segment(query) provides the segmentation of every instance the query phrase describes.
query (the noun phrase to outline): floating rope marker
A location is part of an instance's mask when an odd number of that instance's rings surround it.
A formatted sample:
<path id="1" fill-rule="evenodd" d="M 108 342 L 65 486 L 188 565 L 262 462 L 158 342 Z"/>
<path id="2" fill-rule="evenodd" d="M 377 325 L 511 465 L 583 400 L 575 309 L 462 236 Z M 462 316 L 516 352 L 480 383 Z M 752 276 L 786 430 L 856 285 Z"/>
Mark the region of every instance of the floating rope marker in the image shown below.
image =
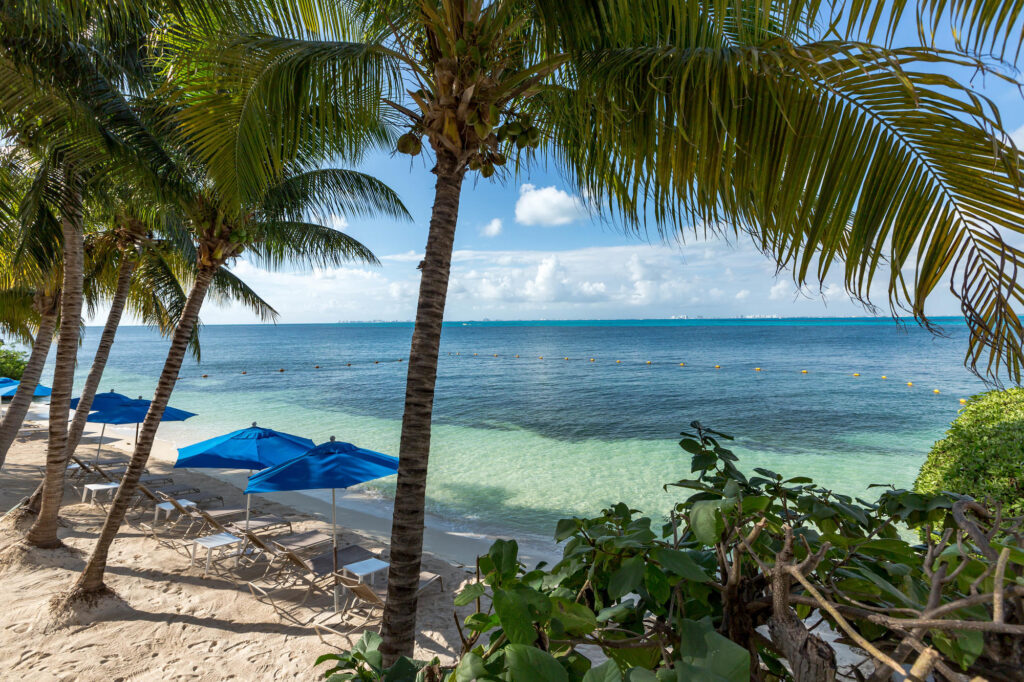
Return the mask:
<path id="1" fill-rule="evenodd" d="M 859 377 L 860 375 L 859 373 L 855 373 L 851 376 L 855 377 Z"/>
<path id="2" fill-rule="evenodd" d="M 473 353 L 474 357 L 475 356 L 479 355 L 477 353 Z"/>
<path id="3" fill-rule="evenodd" d="M 351 363 L 347 363 L 346 366 L 351 367 Z"/>
<path id="4" fill-rule="evenodd" d="M 616 364 L 621 364 L 621 360 L 616 360 Z"/>
<path id="5" fill-rule="evenodd" d="M 681 362 L 680 361 L 679 366 L 685 366 L 685 363 Z"/>
<path id="6" fill-rule="evenodd" d="M 203 373 L 202 378 L 208 378 L 208 375 Z"/>
<path id="7" fill-rule="evenodd" d="M 907 382 L 907 386 L 913 386 L 913 383 L 911 382 Z"/>
<path id="8" fill-rule="evenodd" d="M 494 354 L 493 357 L 498 357 L 498 354 Z"/>
<path id="9" fill-rule="evenodd" d="M 590 362 L 595 362 L 595 358 L 590 358 Z"/>
<path id="10" fill-rule="evenodd" d="M 520 357 L 519 354 L 517 354 L 513 357 L 518 358 Z"/>
<path id="11" fill-rule="evenodd" d="M 279 369 L 278 371 L 283 373 L 284 371 L 285 373 L 285 369 L 281 368 L 283 369 Z"/>
<path id="12" fill-rule="evenodd" d="M 542 360 L 543 358 L 543 356 L 539 356 L 538 359 Z"/>
<path id="13" fill-rule="evenodd" d="M 887 379 L 887 376 L 886 375 L 882 375 L 881 377 L 883 380 Z"/>
<path id="14" fill-rule="evenodd" d="M 961 399 L 963 398 L 959 399 L 959 403 L 963 405 L 964 404 L 966 404 L 966 399 Z"/>
<path id="15" fill-rule="evenodd" d="M 714 368 L 716 369 L 720 369 L 720 365 L 715 365 Z"/>
<path id="16" fill-rule="evenodd" d="M 646 364 L 649 365 L 651 364 L 651 361 L 646 361 Z"/>
<path id="17" fill-rule="evenodd" d="M 315 368 L 318 369 L 321 367 L 319 365 L 315 365 Z"/>
<path id="18" fill-rule="evenodd" d="M 939 394 L 940 392 L 940 390 L 938 389 L 934 389 L 933 392 L 935 394 Z"/>
<path id="19" fill-rule="evenodd" d="M 242 372 L 241 370 L 241 374 L 246 376 L 247 372 L 243 370 Z"/>
<path id="20" fill-rule="evenodd" d="M 761 370 L 761 368 L 756 366 L 755 371 L 760 372 Z"/>
<path id="21" fill-rule="evenodd" d="M 807 374 L 808 372 L 809 371 L 805 369 L 805 370 L 800 371 L 804 374 Z"/>
<path id="22" fill-rule="evenodd" d="M 374 364 L 379 364 L 379 361 L 374 361 Z"/>
<path id="23" fill-rule="evenodd" d="M 569 357 L 565 357 L 564 360 L 568 361 L 569 359 Z"/>

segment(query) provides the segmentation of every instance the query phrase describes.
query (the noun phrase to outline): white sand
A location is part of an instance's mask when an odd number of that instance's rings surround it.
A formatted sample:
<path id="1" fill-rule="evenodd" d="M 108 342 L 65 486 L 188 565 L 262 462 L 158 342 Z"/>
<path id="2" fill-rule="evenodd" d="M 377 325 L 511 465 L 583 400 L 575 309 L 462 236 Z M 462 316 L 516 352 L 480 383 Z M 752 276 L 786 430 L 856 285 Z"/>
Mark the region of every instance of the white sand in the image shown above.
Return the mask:
<path id="1" fill-rule="evenodd" d="M 298 623 L 283 619 L 279 613 L 250 594 L 243 579 L 218 576 L 202 577 L 202 567 L 190 568 L 188 558 L 144 535 L 137 526 L 125 525 L 111 549 L 106 582 L 124 601 L 106 603 L 101 617 L 89 625 L 71 625 L 47 632 L 49 599 L 70 585 L 84 564 L 105 516 L 98 506 L 81 503 L 69 488 L 62 514 L 60 535 L 68 550 L 33 551 L 14 564 L 1 566 L 0 679 L 9 680 L 229 680 L 319 679 L 312 663 L 319 654 L 350 646 L 360 635 L 358 631 L 330 639 L 333 648 L 320 642 L 313 630 L 302 623 L 331 606 L 323 600 L 313 601 L 314 609 L 294 609 Z M 445 593 L 434 588 L 420 599 L 416 658 L 451 660 L 460 645 L 453 617 L 452 596 L 470 575 L 464 568 L 427 554 L 423 568 L 443 575 Z M 35 424 L 13 446 L 0 477 L 0 510 L 6 511 L 36 486 L 45 454 L 45 425 Z M 330 521 L 330 506 L 306 495 L 282 494 L 254 501 L 254 507 L 292 519 L 295 530 L 327 529 L 323 519 Z M 192 484 L 208 493 L 222 495 L 229 506 L 244 505 L 244 498 L 232 483 L 193 471 L 169 470 L 174 451 L 162 443 L 148 465 L 151 473 L 171 472 L 176 483 Z M 338 525 L 346 528 L 345 539 L 376 551 L 384 551 L 390 523 L 371 514 L 339 509 Z M 485 550 L 490 541 L 433 531 L 428 534 L 428 549 L 469 562 L 477 553 Z M 0 527 L 0 551 L 21 537 L 6 520 Z M 95 436 L 86 436 L 80 449 L 82 455 L 95 450 Z M 460 620 L 472 610 L 460 609 Z"/>

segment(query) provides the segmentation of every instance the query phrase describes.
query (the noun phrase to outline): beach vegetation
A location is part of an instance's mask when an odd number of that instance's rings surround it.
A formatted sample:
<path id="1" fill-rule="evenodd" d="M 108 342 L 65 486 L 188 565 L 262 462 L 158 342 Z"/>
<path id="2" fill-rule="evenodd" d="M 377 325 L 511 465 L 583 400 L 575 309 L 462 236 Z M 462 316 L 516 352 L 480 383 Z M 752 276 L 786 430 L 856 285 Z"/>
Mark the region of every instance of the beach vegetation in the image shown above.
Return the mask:
<path id="1" fill-rule="evenodd" d="M 862 649 L 875 670 L 841 671 L 858 679 L 889 680 L 895 674 L 923 681 L 933 671 L 953 680 L 962 674 L 993 680 L 1017 680 L 1024 661 L 1024 518 L 1005 515 L 1003 509 L 951 494 L 928 495 L 886 486 L 877 501 L 869 502 L 834 493 L 805 477 L 786 477 L 766 469 L 755 469 L 749 477 L 738 469 L 736 455 L 726 447 L 729 437 L 694 422 L 679 444 L 690 457 L 692 476 L 665 487 L 688 492 L 665 519 L 654 519 L 622 502 L 591 518 L 570 518 L 558 522 L 554 538 L 564 545 L 559 563 L 526 568 L 513 540 L 499 540 L 477 562 L 477 574 L 455 598 L 455 606 L 474 608 L 461 622 L 462 654 L 453 666 L 405 660 L 388 671 L 378 650 L 379 638 L 369 634 L 351 653 L 320 657 L 335 679 L 404 680 L 559 680 L 581 682 L 636 680 L 793 680 L 800 682 L 834 680 L 839 672 L 835 650 L 823 634 L 832 629 L 841 641 Z M 925 529 L 928 540 L 922 547 L 907 539 L 909 529 Z M 585 647 L 597 647 L 608 660 L 593 667 Z"/>
<path id="2" fill-rule="evenodd" d="M 5 348 L 3 341 L 0 341 L 0 377 L 4 377 L 17 380 L 21 378 L 27 364 L 27 355 L 23 351 L 19 351 L 9 347 Z"/>
<path id="3" fill-rule="evenodd" d="M 934 494 L 949 491 L 969 496 L 979 501 L 1001 503 L 1007 514 L 1024 515 L 1024 388 L 1017 387 L 1004 390 L 994 390 L 971 397 L 943 438 L 934 445 L 920 471 L 914 486 L 915 491 L 926 494 Z"/>
<path id="4" fill-rule="evenodd" d="M 907 3 L 740 2 L 663 0 L 356 0 L 350 3 L 265 0 L 249 11 L 260 30 L 223 37 L 219 48 L 248 91 L 247 100 L 290 115 L 262 118 L 237 138 L 210 136 L 204 154 L 216 168 L 236 163 L 222 148 L 260 150 L 262 141 L 287 135 L 299 145 L 321 128 L 341 146 L 352 144 L 351 130 L 369 115 L 384 113 L 398 133 L 395 151 L 426 162 L 436 180 L 408 366 L 383 644 L 386 660 L 412 652 L 438 352 L 461 194 L 468 178 L 512 179 L 533 164 L 550 159 L 592 212 L 629 232 L 732 237 L 746 235 L 801 286 L 824 286 L 826 277 L 841 273 L 847 293 L 864 302 L 883 290 L 894 312 L 907 312 L 926 326 L 925 300 L 944 279 L 961 302 L 970 330 L 968 364 L 983 371 L 1021 376 L 1023 328 L 1013 306 L 1024 290 L 1013 274 L 1024 262 L 1024 254 L 1003 242 L 1002 233 L 1024 233 L 1019 206 L 1021 159 L 995 108 L 967 80 L 978 72 L 1003 79 L 997 64 L 982 55 L 1002 44 L 1011 60 L 1021 40 L 1013 32 L 1022 7 L 1002 8 L 993 0 L 958 4 L 920 3 L 920 39 L 896 47 L 892 38 Z M 936 32 L 953 20 L 958 29 L 951 49 L 936 47 Z M 312 124 L 296 131 L 279 124 L 300 119 Z M 267 156 L 261 172 L 272 172 L 276 162 Z M 324 103 L 346 103 L 325 115 Z"/>

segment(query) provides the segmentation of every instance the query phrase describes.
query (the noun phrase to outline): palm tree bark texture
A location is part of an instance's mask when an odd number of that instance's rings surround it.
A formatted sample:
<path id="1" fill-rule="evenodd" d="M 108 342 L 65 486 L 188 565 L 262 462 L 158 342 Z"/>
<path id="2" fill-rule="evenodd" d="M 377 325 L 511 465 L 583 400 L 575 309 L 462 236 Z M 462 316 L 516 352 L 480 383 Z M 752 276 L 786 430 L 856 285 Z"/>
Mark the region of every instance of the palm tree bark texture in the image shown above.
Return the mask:
<path id="1" fill-rule="evenodd" d="M 400 459 L 394 507 L 387 600 L 388 606 L 383 624 L 384 650 L 386 658 L 409 654 L 413 650 L 424 523 L 424 504 L 431 435 L 431 418 L 434 398 L 440 340 L 465 165 L 447 151 L 437 149 L 435 197 L 424 259 L 420 265 L 422 271 L 417 310 L 407 373 L 407 386 L 400 444 Z"/>
<path id="2" fill-rule="evenodd" d="M 68 602 L 81 598 L 94 597 L 106 591 L 104 576 L 109 549 L 124 519 L 129 503 L 135 492 L 139 480 L 148 460 L 163 413 L 169 401 L 195 325 L 206 294 L 218 267 L 205 265 L 199 268 L 196 278 L 174 333 L 171 345 L 154 396 L 139 434 L 138 440 L 128 468 L 116 493 L 94 549 L 84 570 L 67 598 Z"/>
<path id="3" fill-rule="evenodd" d="M 66 448 L 66 462 L 70 460 L 82 437 L 92 403 L 99 386 L 124 310 L 137 262 L 126 253 L 120 265 L 118 279 L 110 310 L 88 375 L 80 395 L 79 403 L 68 433 Z M 29 513 L 38 515 L 44 483 L 40 484 L 25 504 L 24 509 Z"/>
<path id="4" fill-rule="evenodd" d="M 43 370 L 52 342 L 59 316 L 60 297 L 56 295 L 37 293 L 34 304 L 40 315 L 40 320 L 30 356 L 25 368 L 18 388 L 0 424 L 0 467 L 2 467 L 7 453 L 24 421 Z"/>
<path id="5" fill-rule="evenodd" d="M 66 451 L 68 420 L 78 348 L 82 303 L 83 260 L 84 256 L 82 198 L 77 180 L 71 173 L 67 173 L 66 197 L 61 212 L 64 260 L 60 328 L 58 339 L 49 414 L 46 472 L 39 514 L 25 538 L 27 544 L 42 548 L 55 548 L 62 544 L 57 535 L 58 512 L 64 495 L 64 476 L 67 462 Z"/>

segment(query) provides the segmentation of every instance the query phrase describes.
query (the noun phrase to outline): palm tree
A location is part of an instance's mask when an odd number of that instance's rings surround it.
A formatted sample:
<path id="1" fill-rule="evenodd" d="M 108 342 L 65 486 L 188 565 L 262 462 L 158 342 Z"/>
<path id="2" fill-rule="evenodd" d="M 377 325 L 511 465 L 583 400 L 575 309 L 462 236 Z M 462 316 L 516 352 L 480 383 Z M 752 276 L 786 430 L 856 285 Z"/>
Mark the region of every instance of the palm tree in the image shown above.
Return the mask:
<path id="1" fill-rule="evenodd" d="M 1020 37 L 1005 35 L 1019 23 L 1021 6 L 986 0 L 957 3 L 920 2 L 921 44 L 893 47 L 890 33 L 908 2 L 839 2 L 687 0 L 355 0 L 349 3 L 252 0 L 244 20 L 259 29 L 224 38 L 218 46 L 223 63 L 248 78 L 252 119 L 264 106 L 287 114 L 248 125 L 227 159 L 224 138 L 210 135 L 205 152 L 212 165 L 229 167 L 240 153 L 254 157 L 263 139 L 289 139 L 297 147 L 334 129 L 338 148 L 352 144 L 351 122 L 385 108 L 405 122 L 397 150 L 414 156 L 428 149 L 436 184 L 409 360 L 384 627 L 385 662 L 412 652 L 437 358 L 460 196 L 467 173 L 491 177 L 510 160 L 518 171 L 540 148 L 591 206 L 632 232 L 652 226 L 664 234 L 746 234 L 781 267 L 791 267 L 797 284 L 820 281 L 841 265 L 848 293 L 867 302 L 872 281 L 886 281 L 890 305 L 928 325 L 924 300 L 947 277 L 972 330 L 968 362 L 973 368 L 988 354 L 982 371 L 1020 378 L 1023 328 L 1012 305 L 1024 296 L 1014 272 L 1024 261 L 1024 253 L 1004 242 L 1001 231 L 1022 232 L 1020 156 L 1002 128 L 994 106 L 957 79 L 935 71 L 992 70 L 974 53 L 1020 45 Z M 933 47 L 934 33 L 950 18 L 965 28 L 955 52 Z M 272 174 L 278 162 L 265 156 L 257 172 Z M 285 123 L 305 118 L 311 125 L 292 130 Z M 349 102 L 324 116 L 327 104 Z"/>

